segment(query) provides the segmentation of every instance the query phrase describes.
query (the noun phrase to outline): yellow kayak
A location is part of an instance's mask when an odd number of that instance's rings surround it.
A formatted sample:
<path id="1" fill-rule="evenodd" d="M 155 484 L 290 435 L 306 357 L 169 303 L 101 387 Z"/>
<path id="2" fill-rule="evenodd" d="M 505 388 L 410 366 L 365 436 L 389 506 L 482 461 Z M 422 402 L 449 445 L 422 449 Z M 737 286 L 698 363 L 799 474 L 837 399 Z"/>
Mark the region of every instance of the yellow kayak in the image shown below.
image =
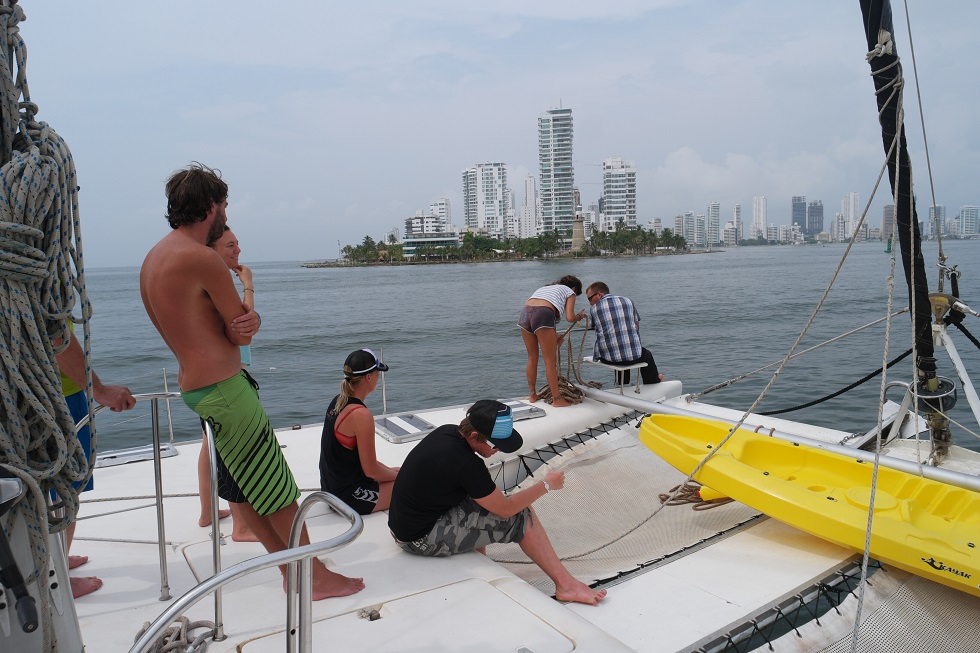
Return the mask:
<path id="1" fill-rule="evenodd" d="M 694 480 L 770 516 L 823 539 L 860 551 L 864 551 L 870 498 L 873 465 L 847 456 L 740 429 L 705 465 Z M 879 466 L 875 496 L 870 553 L 877 560 L 980 597 L 980 493 Z M 644 445 L 680 471 L 688 475 L 729 433 L 730 425 L 710 419 L 662 415 L 645 418 L 639 436 Z"/>

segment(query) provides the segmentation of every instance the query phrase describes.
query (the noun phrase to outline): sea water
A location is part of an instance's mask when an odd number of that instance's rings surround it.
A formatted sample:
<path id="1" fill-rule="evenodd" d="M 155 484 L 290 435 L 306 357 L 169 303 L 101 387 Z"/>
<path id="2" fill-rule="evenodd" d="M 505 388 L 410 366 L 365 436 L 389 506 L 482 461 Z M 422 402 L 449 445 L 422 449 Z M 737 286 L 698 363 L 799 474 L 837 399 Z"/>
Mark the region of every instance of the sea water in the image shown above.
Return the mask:
<path id="1" fill-rule="evenodd" d="M 482 398 L 508 398 L 527 395 L 526 354 L 516 323 L 520 306 L 536 288 L 571 273 L 587 284 L 605 280 L 613 293 L 631 297 L 640 312 L 642 337 L 665 377 L 682 381 L 686 392 L 697 392 L 781 360 L 796 342 L 835 273 L 838 278 L 798 349 L 806 349 L 885 316 L 890 262 L 881 242 L 857 244 L 842 265 L 845 245 L 744 247 L 706 254 L 371 267 L 305 268 L 298 261 L 253 264 L 256 308 L 262 317 L 262 328 L 253 340 L 251 373 L 261 385 L 260 396 L 275 428 L 321 423 L 327 403 L 339 391 L 342 363 L 351 350 L 373 348 L 392 369 L 367 403 L 376 414 L 471 403 Z M 93 366 L 105 383 L 128 385 L 133 392 L 153 392 L 176 388 L 177 363 L 145 314 L 139 297 L 138 268 L 87 269 L 87 290 L 93 305 L 92 336 Z M 836 391 L 882 366 L 886 328 L 883 323 L 789 362 L 757 409 L 763 411 L 797 406 Z M 875 424 L 880 377 L 842 396 L 784 417 L 845 430 L 867 430 Z M 140 402 L 135 410 L 117 415 L 103 410 L 97 420 L 100 452 L 149 442 L 149 402 Z M 980 241 L 945 241 L 943 247 L 951 265 L 959 265 L 962 300 L 980 310 Z M 772 368 L 705 396 L 703 400 L 743 410 L 756 400 L 776 369 Z M 170 414 L 175 439 L 200 438 L 197 417 L 178 399 L 162 415 Z M 912 346 L 908 313 L 891 321 L 888 360 Z M 980 351 L 954 330 L 959 351 L 980 383 Z M 930 290 L 937 287 L 937 243 L 924 244 Z M 962 395 L 952 416 L 975 433 L 980 431 Z M 582 377 L 612 385 L 611 372 L 583 364 Z M 909 305 L 899 261 L 896 271 L 895 308 Z M 909 381 L 911 357 L 889 370 L 888 381 Z M 977 437 L 953 425 L 955 439 L 979 450 Z M 576 360 L 583 346 L 582 330 L 568 335 Z M 938 353 L 941 376 L 956 377 L 944 353 Z M 966 327 L 980 337 L 980 320 L 967 316 Z M 584 354 L 592 354 L 592 334 L 585 338 Z M 575 307 L 583 311 L 589 307 L 583 292 Z M 891 390 L 888 397 L 900 402 L 900 390 Z M 543 368 L 538 375 L 538 386 L 545 382 Z M 248 263 L 246 242 L 241 261 Z"/>

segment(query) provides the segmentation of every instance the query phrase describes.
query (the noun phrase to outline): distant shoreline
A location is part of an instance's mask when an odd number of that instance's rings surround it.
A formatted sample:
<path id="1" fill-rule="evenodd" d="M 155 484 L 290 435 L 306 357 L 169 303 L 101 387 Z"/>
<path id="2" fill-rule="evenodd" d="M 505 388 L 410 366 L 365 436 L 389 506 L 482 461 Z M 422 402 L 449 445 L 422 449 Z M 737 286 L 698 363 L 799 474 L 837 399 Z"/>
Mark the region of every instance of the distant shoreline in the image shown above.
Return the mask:
<path id="1" fill-rule="evenodd" d="M 416 261 L 412 260 L 394 261 L 357 262 L 330 260 L 302 263 L 300 267 L 309 268 L 329 268 L 399 266 L 487 263 L 522 263 L 532 261 L 582 259 L 611 259 L 684 255 L 725 253 L 724 249 L 658 252 L 646 254 L 618 254 L 573 256 L 567 255 L 545 258 L 494 258 L 467 260 L 426 260 Z"/>

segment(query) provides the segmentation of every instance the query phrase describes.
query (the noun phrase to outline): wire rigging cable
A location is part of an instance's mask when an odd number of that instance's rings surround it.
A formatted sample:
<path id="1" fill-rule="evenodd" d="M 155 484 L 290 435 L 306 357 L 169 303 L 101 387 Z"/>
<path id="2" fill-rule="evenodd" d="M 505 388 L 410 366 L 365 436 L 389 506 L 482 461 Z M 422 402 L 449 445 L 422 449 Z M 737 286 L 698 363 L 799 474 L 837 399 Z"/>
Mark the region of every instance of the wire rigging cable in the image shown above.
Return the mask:
<path id="1" fill-rule="evenodd" d="M 77 291 L 80 300 L 85 332 L 85 354 L 88 361 L 88 321 L 91 311 L 84 289 L 76 174 L 72 156 L 63 139 L 47 123 L 37 120 L 38 106 L 31 100 L 26 73 L 27 51 L 18 26 L 26 18 L 16 0 L 2 0 L 0 7 L 0 29 L 6 47 L 0 48 L 0 227 L 0 385 L 0 466 L 23 480 L 29 491 L 8 515 L 22 517 L 26 523 L 34 569 L 24 571 L 28 583 L 38 583 L 45 651 L 58 649 L 50 613 L 50 595 L 47 588 L 48 533 L 64 529 L 75 517 L 79 499 L 72 483 L 84 480 L 89 472 L 86 457 L 74 435 L 74 423 L 64 401 L 52 342 L 59 342 L 59 351 L 70 343 L 69 321 Z M 46 494 L 52 490 L 65 511 L 58 519 L 49 514 Z M 87 389 L 91 395 L 90 369 L 86 363 Z M 9 522 L 0 524 L 9 535 Z"/>

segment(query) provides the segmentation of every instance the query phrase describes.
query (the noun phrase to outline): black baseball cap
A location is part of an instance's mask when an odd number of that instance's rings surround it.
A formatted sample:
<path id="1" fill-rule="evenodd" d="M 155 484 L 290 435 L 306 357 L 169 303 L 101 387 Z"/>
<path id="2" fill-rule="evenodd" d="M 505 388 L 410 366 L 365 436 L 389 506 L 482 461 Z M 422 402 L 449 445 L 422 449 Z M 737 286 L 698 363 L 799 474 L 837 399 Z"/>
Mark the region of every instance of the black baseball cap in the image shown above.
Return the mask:
<path id="1" fill-rule="evenodd" d="M 513 427 L 513 417 L 511 407 L 496 400 L 480 400 L 471 406 L 466 413 L 470 423 L 478 432 L 488 437 L 488 441 L 503 453 L 511 453 L 521 448 L 523 444 L 523 438 Z"/>
<path id="2" fill-rule="evenodd" d="M 346 378 L 362 376 L 376 370 L 383 372 L 389 371 L 389 367 L 379 359 L 373 351 L 369 349 L 360 349 L 350 354 L 345 361 L 343 370 Z"/>

